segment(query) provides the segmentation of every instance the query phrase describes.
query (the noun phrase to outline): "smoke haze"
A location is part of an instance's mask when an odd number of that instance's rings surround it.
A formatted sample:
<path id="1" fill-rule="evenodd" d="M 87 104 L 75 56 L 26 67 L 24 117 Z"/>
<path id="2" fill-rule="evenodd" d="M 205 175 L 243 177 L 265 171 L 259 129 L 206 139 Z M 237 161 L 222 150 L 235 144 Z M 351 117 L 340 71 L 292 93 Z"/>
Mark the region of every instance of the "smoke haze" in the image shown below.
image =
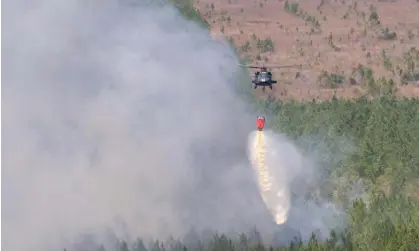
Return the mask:
<path id="1" fill-rule="evenodd" d="M 253 129 L 255 116 L 248 114 L 246 106 L 236 93 L 233 85 L 238 62 L 231 48 L 212 39 L 206 31 L 192 22 L 185 21 L 172 6 L 142 0 L 134 5 L 114 0 L 97 1 L 7 0 L 3 2 L 3 60 L 2 92 L 3 106 L 2 221 L 4 250 L 39 251 L 57 250 L 82 233 L 100 233 L 108 229 L 122 238 L 182 236 L 193 226 L 215 229 L 221 231 L 246 231 L 252 226 L 270 228 L 273 223 L 261 200 L 246 155 L 247 134 Z"/>
<path id="2" fill-rule="evenodd" d="M 118 1 L 51 1 L 47 0 L 27 1 L 3 1 L 3 157 L 3 250 L 43 250 L 61 247 L 62 242 L 85 232 L 94 232 L 108 228 L 122 237 L 182 235 L 191 225 L 211 227 L 221 231 L 258 223 L 261 218 L 268 220 L 259 202 L 245 156 L 247 133 L 254 123 L 254 117 L 246 115 L 244 103 L 236 96 L 232 82 L 238 63 L 233 51 L 227 46 L 216 42 L 204 30 L 193 23 L 185 21 L 172 6 L 142 1 L 135 6 Z"/>

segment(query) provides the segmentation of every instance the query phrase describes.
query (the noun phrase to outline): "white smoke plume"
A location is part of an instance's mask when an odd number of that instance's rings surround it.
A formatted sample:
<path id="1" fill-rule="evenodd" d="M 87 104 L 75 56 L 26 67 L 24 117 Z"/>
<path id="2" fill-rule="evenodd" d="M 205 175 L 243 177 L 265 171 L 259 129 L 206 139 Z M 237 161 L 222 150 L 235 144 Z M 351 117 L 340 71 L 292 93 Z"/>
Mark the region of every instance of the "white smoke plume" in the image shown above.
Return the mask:
<path id="1" fill-rule="evenodd" d="M 139 1 L 135 4 L 115 0 L 97 1 L 79 0 L 63 1 L 41 0 L 32 1 L 6 0 L 3 4 L 3 97 L 3 124 L 2 203 L 3 250 L 56 250 L 80 234 L 95 233 L 107 229 L 124 238 L 150 236 L 163 238 L 168 235 L 181 236 L 192 226 L 213 228 L 220 231 L 241 230 L 253 225 L 264 224 L 270 221 L 259 199 L 246 159 L 246 140 L 248 131 L 253 128 L 254 117 L 246 114 L 246 106 L 233 89 L 238 62 L 231 48 L 212 39 L 205 30 L 183 19 L 176 9 L 162 2 Z"/>
<path id="2" fill-rule="evenodd" d="M 173 6 L 156 1 L 151 1 L 83 0 L 56 1 L 50 0 L 4 0 L 3 4 L 2 83 L 2 144 L 3 148 L 2 157 L 2 248 L 6 251 L 41 251 L 59 250 L 83 233 L 100 233 L 108 230 L 123 238 L 148 237 L 181 237 L 192 227 L 222 231 L 246 231 L 253 226 L 262 229 L 272 229 L 273 223 L 262 202 L 246 156 L 247 135 L 254 127 L 255 115 L 248 115 L 246 105 L 235 91 L 233 83 L 238 62 L 231 48 L 212 39 L 207 31 L 184 19 Z M 287 169 L 294 170 L 292 162 L 300 160 L 289 155 L 287 161 Z"/>

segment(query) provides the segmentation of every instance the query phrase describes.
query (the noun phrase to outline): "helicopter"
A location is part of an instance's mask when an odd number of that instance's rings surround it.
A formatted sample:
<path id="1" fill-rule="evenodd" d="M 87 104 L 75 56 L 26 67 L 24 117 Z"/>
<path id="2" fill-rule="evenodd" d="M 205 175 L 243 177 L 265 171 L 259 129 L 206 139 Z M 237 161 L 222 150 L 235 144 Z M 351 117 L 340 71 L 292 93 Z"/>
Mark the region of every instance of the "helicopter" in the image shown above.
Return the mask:
<path id="1" fill-rule="evenodd" d="M 272 79 L 272 73 L 268 70 L 266 66 L 254 66 L 240 65 L 240 66 L 248 68 L 253 68 L 260 69 L 260 71 L 258 71 L 254 74 L 254 78 L 252 81 L 252 83 L 255 90 L 258 86 L 261 86 L 264 92 L 267 85 L 271 90 L 273 89 L 272 85 L 277 83 L 277 81 Z M 285 66 L 275 66 L 269 68 L 295 68 L 303 66 L 301 65 L 287 65 Z"/>

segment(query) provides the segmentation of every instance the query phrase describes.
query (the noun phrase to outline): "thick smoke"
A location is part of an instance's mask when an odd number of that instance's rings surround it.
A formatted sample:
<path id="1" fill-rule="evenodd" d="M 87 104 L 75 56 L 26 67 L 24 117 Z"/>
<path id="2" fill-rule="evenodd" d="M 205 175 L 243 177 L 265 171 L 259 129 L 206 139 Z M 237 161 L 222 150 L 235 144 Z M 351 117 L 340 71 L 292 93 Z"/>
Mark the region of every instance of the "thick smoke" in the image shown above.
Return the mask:
<path id="1" fill-rule="evenodd" d="M 2 221 L 4 250 L 56 250 L 79 235 L 109 230 L 121 237 L 150 236 L 163 238 L 171 234 L 175 237 L 183 235 L 191 226 L 227 231 L 233 229 L 244 230 L 253 225 L 260 226 L 271 222 L 258 195 L 246 157 L 247 134 L 254 126 L 254 117 L 246 114 L 246 106 L 235 93 L 233 82 L 238 62 L 230 48 L 211 39 L 207 32 L 192 22 L 185 21 L 173 6 L 145 1 L 127 4 L 122 1 L 95 1 L 79 0 L 63 1 L 41 0 L 33 1 L 9 0 L 3 2 L 3 120 Z"/>
<path id="2" fill-rule="evenodd" d="M 235 91 L 234 84 L 238 70 L 236 57 L 229 46 L 214 41 L 205 30 L 186 20 L 172 6 L 154 1 L 125 2 L 114 0 L 95 1 L 81 0 L 60 1 L 44 0 L 3 0 L 3 87 L 3 124 L 2 217 L 3 237 L 2 246 L 3 250 L 38 251 L 58 250 L 80 235 L 87 233 L 97 234 L 109 231 L 121 238 L 150 237 L 183 237 L 192 226 L 198 231 L 209 229 L 227 232 L 234 231 L 246 231 L 255 226 L 260 230 L 272 230 L 274 224 L 258 193 L 256 182 L 246 156 L 246 145 L 249 132 L 254 129 L 254 116 L 247 113 L 247 107 Z M 291 206 L 287 226 L 308 233 L 316 229 L 328 230 L 318 216 L 331 212 L 319 206 L 299 205 L 299 196 Z M 303 176 L 308 177 L 316 173 L 293 145 L 286 140 L 279 140 L 281 145 L 274 147 L 283 158 L 281 166 L 288 172 L 286 182 Z"/>

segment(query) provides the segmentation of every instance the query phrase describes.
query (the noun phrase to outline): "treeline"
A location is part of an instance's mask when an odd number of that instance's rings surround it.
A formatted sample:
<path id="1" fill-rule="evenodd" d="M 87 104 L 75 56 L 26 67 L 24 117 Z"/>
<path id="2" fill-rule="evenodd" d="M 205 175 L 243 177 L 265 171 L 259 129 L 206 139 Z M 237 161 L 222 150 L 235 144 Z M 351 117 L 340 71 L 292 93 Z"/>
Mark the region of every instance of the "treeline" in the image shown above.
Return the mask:
<path id="1" fill-rule="evenodd" d="M 375 250 L 380 251 L 407 250 L 419 250 L 419 99 L 399 99 L 389 96 L 374 100 L 360 99 L 350 101 L 338 100 L 319 102 L 314 101 L 305 103 L 268 101 L 260 103 L 271 114 L 270 118 L 273 128 L 289 135 L 304 149 L 312 151 L 308 148 L 325 147 L 335 150 L 337 156 L 342 146 L 338 139 L 348 138 L 356 151 L 351 153 L 350 158 L 343 158 L 335 162 L 330 174 L 330 179 L 333 185 L 330 191 L 335 200 L 341 199 L 339 189 L 343 189 L 356 180 L 362 180 L 367 192 L 367 200 L 356 199 L 347 205 L 348 225 L 345 232 L 331 232 L 329 239 L 321 241 L 313 234 L 307 243 L 297 239 L 282 246 L 265 246 L 261 240 L 243 234 L 234 239 L 218 233 L 207 241 L 195 240 L 193 245 L 172 240 L 164 243 L 157 240 L 152 246 L 146 245 L 139 239 L 133 247 L 122 241 L 115 250 L 122 251 L 226 251 L 303 250 Z M 322 135 L 311 145 L 299 140 L 309 135 Z M 333 159 L 320 160 L 331 164 Z M 102 246 L 99 250 L 105 250 Z"/>
<path id="2" fill-rule="evenodd" d="M 193 0 L 167 0 L 169 1 L 169 3 L 173 4 L 186 19 L 194 21 L 203 27 L 208 28 L 209 28 L 209 25 L 205 19 L 203 18 L 198 9 L 195 8 L 193 4 Z"/>
<path id="3" fill-rule="evenodd" d="M 301 148 L 311 152 L 315 148 L 325 148 L 334 153 L 317 160 L 324 164 L 333 163 L 330 173 L 330 184 L 326 184 L 325 193 L 330 193 L 335 201 L 344 200 L 347 193 L 346 189 L 360 180 L 366 194 L 366 202 L 359 199 L 354 201 L 347 206 L 347 210 L 349 217 L 349 224 L 346 232 L 341 242 L 343 250 L 419 250 L 419 99 L 400 99 L 390 95 L 386 95 L 377 99 L 371 100 L 364 98 L 353 100 L 314 101 L 303 103 L 294 102 L 266 101 L 259 102 L 259 106 L 263 107 L 270 115 L 271 124 L 274 129 L 285 133 L 299 143 Z M 321 243 L 319 249 L 306 247 L 299 250 L 340 250 L 332 248 L 326 248 L 328 243 Z M 316 142 L 307 143 L 304 138 L 316 136 Z M 351 145 L 349 154 L 346 143 Z M 350 154 L 348 158 L 340 157 Z"/>
<path id="4" fill-rule="evenodd" d="M 419 100 L 404 98 L 400 99 L 390 95 L 386 95 L 377 99 L 371 100 L 361 98 L 354 100 L 347 100 L 315 101 L 300 103 L 292 101 L 288 102 L 272 101 L 262 101 L 261 103 L 270 114 L 270 118 L 273 128 L 283 132 L 297 140 L 307 135 L 319 135 L 323 137 L 319 140 L 329 148 L 338 151 L 341 143 L 339 139 L 348 139 L 357 149 L 348 162 L 337 163 L 336 168 L 342 173 L 349 171 L 358 173 L 360 178 L 367 179 L 374 183 L 378 182 L 385 175 L 392 176 L 391 184 L 398 185 L 398 188 L 411 179 L 418 178 L 419 170 Z M 413 191 L 408 195 L 415 195 Z M 408 179 L 403 182 L 403 178 Z M 415 193 L 418 195 L 419 190 Z"/>

